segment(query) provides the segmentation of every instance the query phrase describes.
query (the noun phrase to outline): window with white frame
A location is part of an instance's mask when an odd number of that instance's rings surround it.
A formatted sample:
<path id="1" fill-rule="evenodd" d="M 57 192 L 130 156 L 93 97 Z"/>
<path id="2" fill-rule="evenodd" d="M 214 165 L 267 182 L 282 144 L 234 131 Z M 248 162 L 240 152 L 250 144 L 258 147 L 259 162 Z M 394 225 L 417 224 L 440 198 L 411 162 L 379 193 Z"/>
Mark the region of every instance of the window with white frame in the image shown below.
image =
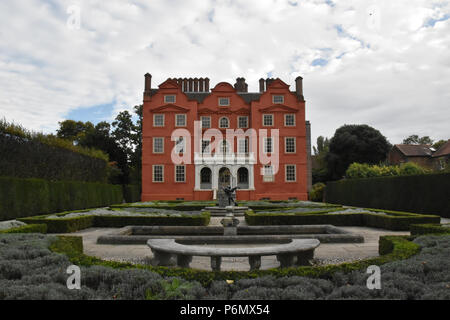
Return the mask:
<path id="1" fill-rule="evenodd" d="M 153 140 L 153 153 L 163 153 L 164 151 L 164 138 L 160 137 L 154 137 Z"/>
<path id="2" fill-rule="evenodd" d="M 249 150 L 249 142 L 248 138 L 241 138 L 243 139 L 238 139 L 238 153 L 241 154 L 248 154 Z"/>
<path id="3" fill-rule="evenodd" d="M 164 180 L 164 166 L 162 165 L 153 165 L 153 182 L 163 182 Z"/>
<path id="4" fill-rule="evenodd" d="M 286 174 L 286 181 L 289 182 L 295 182 L 296 180 L 296 166 L 294 165 L 287 165 L 285 166 Z"/>
<path id="5" fill-rule="evenodd" d="M 219 128 L 229 128 L 229 119 L 226 117 L 222 117 L 221 119 L 220 117 L 219 124 Z"/>
<path id="6" fill-rule="evenodd" d="M 226 154 L 230 152 L 230 148 L 229 144 L 227 140 L 222 140 L 221 144 L 220 145 L 220 151 L 222 154 Z"/>
<path id="7" fill-rule="evenodd" d="M 248 116 L 239 116 L 238 119 L 238 128 L 248 128 Z"/>
<path id="8" fill-rule="evenodd" d="M 175 168 L 175 181 L 178 182 L 185 182 L 185 166 L 183 165 L 176 165 Z"/>
<path id="9" fill-rule="evenodd" d="M 264 143 L 264 153 L 272 153 L 273 151 L 273 138 L 271 137 L 267 137 L 263 139 Z"/>
<path id="10" fill-rule="evenodd" d="M 230 105 L 230 101 L 229 97 L 219 97 L 219 101 L 218 102 L 219 106 L 228 106 Z"/>
<path id="11" fill-rule="evenodd" d="M 176 96 L 174 95 L 165 95 L 164 98 L 164 102 L 167 103 L 175 103 L 176 101 Z"/>
<path id="12" fill-rule="evenodd" d="M 285 114 L 285 126 L 295 126 L 295 115 L 293 114 Z"/>
<path id="13" fill-rule="evenodd" d="M 185 149 L 185 141 L 184 137 L 179 137 L 177 141 L 176 140 L 175 151 L 178 155 L 178 153 L 183 153 Z"/>
<path id="14" fill-rule="evenodd" d="M 264 114 L 263 117 L 263 125 L 266 126 L 273 126 L 273 115 L 271 114 Z"/>
<path id="15" fill-rule="evenodd" d="M 155 127 L 163 127 L 164 125 L 164 114 L 154 114 L 153 121 L 154 119 L 153 123 Z"/>
<path id="16" fill-rule="evenodd" d="M 295 153 L 296 151 L 296 141 L 295 137 L 286 137 L 285 140 L 285 153 Z"/>
<path id="17" fill-rule="evenodd" d="M 273 167 L 270 165 L 264 165 L 263 174 L 263 181 L 266 182 L 273 182 L 274 180 Z"/>
<path id="18" fill-rule="evenodd" d="M 284 103 L 284 96 L 282 95 L 273 95 L 272 97 L 274 105 L 275 104 L 280 104 Z"/>
<path id="19" fill-rule="evenodd" d="M 201 118 L 202 128 L 211 128 L 211 117 L 206 116 L 202 116 Z"/>
<path id="20" fill-rule="evenodd" d="M 210 154 L 210 141 L 208 140 L 202 140 L 202 153 L 208 154 L 209 152 Z"/>
<path id="21" fill-rule="evenodd" d="M 176 126 L 186 126 L 186 114 L 176 114 Z"/>

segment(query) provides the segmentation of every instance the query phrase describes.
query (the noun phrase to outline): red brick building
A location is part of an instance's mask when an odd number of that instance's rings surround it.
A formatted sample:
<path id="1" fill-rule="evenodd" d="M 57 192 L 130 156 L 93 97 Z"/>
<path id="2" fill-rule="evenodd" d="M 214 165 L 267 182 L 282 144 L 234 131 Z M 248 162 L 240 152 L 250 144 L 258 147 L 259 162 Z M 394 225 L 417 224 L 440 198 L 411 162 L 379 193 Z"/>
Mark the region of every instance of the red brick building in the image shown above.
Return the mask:
<path id="1" fill-rule="evenodd" d="M 216 198 L 217 191 L 227 185 L 238 186 L 237 200 L 282 199 L 294 199 L 306 200 L 308 187 L 311 181 L 309 176 L 310 138 L 309 122 L 305 121 L 305 102 L 303 96 L 302 77 L 296 78 L 295 91 L 290 91 L 290 86 L 279 79 L 260 79 L 259 92 L 249 92 L 244 78 L 238 78 L 234 86 L 225 82 L 220 82 L 210 91 L 208 78 L 193 78 L 168 79 L 156 88 L 152 88 L 151 75 L 146 73 L 143 110 L 142 191 L 142 201 L 157 200 L 210 200 Z"/>

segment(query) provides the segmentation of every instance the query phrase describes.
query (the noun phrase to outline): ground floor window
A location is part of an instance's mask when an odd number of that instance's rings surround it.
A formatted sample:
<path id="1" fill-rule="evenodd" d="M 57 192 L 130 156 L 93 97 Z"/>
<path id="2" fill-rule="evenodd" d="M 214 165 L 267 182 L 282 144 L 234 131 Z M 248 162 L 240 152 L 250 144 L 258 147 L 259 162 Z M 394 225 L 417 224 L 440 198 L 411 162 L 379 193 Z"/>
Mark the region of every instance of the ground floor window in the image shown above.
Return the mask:
<path id="1" fill-rule="evenodd" d="M 273 182 L 274 180 L 273 167 L 270 165 L 265 165 L 263 170 L 263 181 L 266 182 Z"/>
<path id="2" fill-rule="evenodd" d="M 296 166 L 294 165 L 286 165 L 286 181 L 291 182 L 295 182 L 296 180 Z"/>
<path id="3" fill-rule="evenodd" d="M 178 182 L 185 182 L 185 166 L 183 165 L 178 165 L 176 166 L 175 167 L 175 181 Z"/>
<path id="4" fill-rule="evenodd" d="M 163 182 L 164 180 L 164 166 L 162 165 L 154 165 L 153 168 L 153 182 Z"/>

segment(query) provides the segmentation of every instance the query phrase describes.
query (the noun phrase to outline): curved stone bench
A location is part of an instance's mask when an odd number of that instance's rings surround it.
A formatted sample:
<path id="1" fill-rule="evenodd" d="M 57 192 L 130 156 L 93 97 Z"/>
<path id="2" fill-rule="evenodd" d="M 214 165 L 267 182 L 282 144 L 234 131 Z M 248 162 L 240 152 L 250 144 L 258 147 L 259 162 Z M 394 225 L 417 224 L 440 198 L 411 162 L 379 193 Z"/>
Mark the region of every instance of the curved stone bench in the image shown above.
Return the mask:
<path id="1" fill-rule="evenodd" d="M 193 256 L 211 256 L 211 267 L 213 271 L 220 271 L 222 257 L 249 257 L 250 270 L 258 270 L 261 265 L 261 256 L 265 256 L 276 255 L 278 262 L 279 260 L 281 268 L 289 267 L 294 264 L 294 258 L 297 256 L 296 265 L 309 265 L 309 260 L 313 258 L 315 248 L 320 245 L 320 241 L 316 239 L 294 239 L 287 243 L 279 244 L 271 244 L 263 247 L 241 248 L 221 248 L 198 245 L 187 245 L 176 242 L 175 239 L 151 239 L 146 242 L 153 252 L 155 263 L 158 265 L 168 265 L 172 255 L 176 256 L 177 266 L 188 268 Z"/>

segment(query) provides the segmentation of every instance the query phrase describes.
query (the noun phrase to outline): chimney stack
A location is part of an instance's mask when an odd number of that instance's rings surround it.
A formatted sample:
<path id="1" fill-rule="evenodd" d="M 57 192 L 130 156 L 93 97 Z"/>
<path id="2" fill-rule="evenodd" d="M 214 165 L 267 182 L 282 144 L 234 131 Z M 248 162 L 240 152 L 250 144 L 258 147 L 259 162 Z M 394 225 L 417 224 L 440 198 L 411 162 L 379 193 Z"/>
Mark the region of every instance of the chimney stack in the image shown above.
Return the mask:
<path id="1" fill-rule="evenodd" d="M 198 78 L 194 78 L 194 87 L 193 91 L 196 92 L 198 92 Z"/>
<path id="2" fill-rule="evenodd" d="M 269 86 L 274 80 L 273 78 L 267 78 L 266 81 L 266 90 L 267 90 Z"/>
<path id="3" fill-rule="evenodd" d="M 194 79 L 190 78 L 188 80 L 188 88 L 187 92 L 193 92 L 193 80 Z"/>
<path id="4" fill-rule="evenodd" d="M 262 77 L 259 81 L 260 92 L 263 93 L 265 90 L 265 82 L 263 78 Z"/>
<path id="5" fill-rule="evenodd" d="M 245 82 L 245 78 L 241 77 L 243 78 L 237 78 L 234 87 L 238 92 L 247 92 L 248 85 Z"/>
<path id="6" fill-rule="evenodd" d="M 144 92 L 149 93 L 151 92 L 151 81 L 152 77 L 151 74 L 147 73 L 146 75 L 145 73 L 145 81 Z"/>
<path id="7" fill-rule="evenodd" d="M 203 78 L 199 78 L 199 92 L 204 92 L 204 80 Z"/>
<path id="8" fill-rule="evenodd" d="M 295 79 L 296 87 L 296 93 L 298 97 L 302 100 L 304 100 L 303 93 L 303 88 L 302 81 L 304 79 L 300 76 L 299 76 Z"/>
<path id="9" fill-rule="evenodd" d="M 204 92 L 209 92 L 209 84 L 210 80 L 209 78 L 205 78 L 205 82 L 204 83 L 205 87 L 204 88 Z"/>

